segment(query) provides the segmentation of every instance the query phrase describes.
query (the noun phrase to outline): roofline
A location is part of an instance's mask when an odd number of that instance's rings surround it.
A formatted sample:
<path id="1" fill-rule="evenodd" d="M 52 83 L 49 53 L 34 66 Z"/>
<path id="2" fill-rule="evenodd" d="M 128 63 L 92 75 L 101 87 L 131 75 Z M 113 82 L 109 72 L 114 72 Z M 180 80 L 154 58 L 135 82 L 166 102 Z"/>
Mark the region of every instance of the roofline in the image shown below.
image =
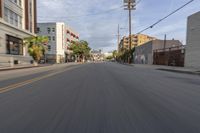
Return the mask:
<path id="1" fill-rule="evenodd" d="M 200 15 L 200 11 L 199 11 L 187 17 L 189 18 L 194 16 L 198 14 Z"/>

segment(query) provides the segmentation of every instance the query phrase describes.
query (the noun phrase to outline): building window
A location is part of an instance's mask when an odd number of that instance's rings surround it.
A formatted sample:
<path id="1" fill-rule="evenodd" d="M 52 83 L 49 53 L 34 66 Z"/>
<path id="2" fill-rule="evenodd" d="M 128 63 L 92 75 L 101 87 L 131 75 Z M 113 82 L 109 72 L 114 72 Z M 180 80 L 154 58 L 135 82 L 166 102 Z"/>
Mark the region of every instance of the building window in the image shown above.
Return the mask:
<path id="1" fill-rule="evenodd" d="M 47 29 L 48 35 L 51 31 L 51 28 L 48 27 Z"/>
<path id="2" fill-rule="evenodd" d="M 37 33 L 40 33 L 40 29 L 41 28 L 37 27 Z"/>
<path id="3" fill-rule="evenodd" d="M 16 4 L 17 5 L 21 6 L 21 0 L 9 0 L 12 2 Z"/>
<path id="4" fill-rule="evenodd" d="M 30 31 L 32 34 L 33 28 L 32 29 L 33 25 L 31 21 L 30 23 Z"/>
<path id="5" fill-rule="evenodd" d="M 10 24 L 11 24 L 17 27 L 22 28 L 22 17 L 12 11 L 5 7 L 4 10 L 4 20 Z"/>
<path id="6" fill-rule="evenodd" d="M 48 36 L 49 41 L 51 41 L 51 36 Z"/>
<path id="7" fill-rule="evenodd" d="M 53 35 L 52 40 L 55 41 L 55 36 L 54 37 Z"/>
<path id="8" fill-rule="evenodd" d="M 4 18 L 6 22 L 9 22 L 9 16 L 8 13 L 9 15 L 9 10 L 6 8 L 4 8 Z"/>
<path id="9" fill-rule="evenodd" d="M 29 1 L 28 6 L 29 14 L 28 12 L 29 16 L 27 17 L 31 18 L 29 20 L 29 28 L 28 28 L 31 33 L 33 32 L 33 22 L 34 24 L 33 19 L 33 14 L 32 9 L 33 11 L 32 5 L 32 1 Z"/>
<path id="10" fill-rule="evenodd" d="M 71 31 L 67 30 L 67 34 L 70 34 L 70 32 Z"/>
<path id="11" fill-rule="evenodd" d="M 14 14 L 11 10 L 10 13 L 10 24 L 12 24 L 13 26 L 14 22 Z"/>
<path id="12" fill-rule="evenodd" d="M 51 51 L 51 47 L 52 46 L 48 45 L 48 51 Z"/>
<path id="13" fill-rule="evenodd" d="M 55 28 L 52 28 L 52 32 L 55 33 Z"/>
<path id="14" fill-rule="evenodd" d="M 30 8 L 29 9 L 30 16 L 32 17 L 32 2 L 30 2 L 29 5 Z"/>
<path id="15" fill-rule="evenodd" d="M 22 28 L 22 18 L 23 17 L 19 16 L 19 28 Z"/>
<path id="16" fill-rule="evenodd" d="M 19 0 L 19 6 L 23 5 L 21 4 L 21 0 Z"/>
<path id="17" fill-rule="evenodd" d="M 14 25 L 18 27 L 18 16 L 15 12 L 14 15 Z"/>
<path id="18" fill-rule="evenodd" d="M 23 55 L 23 46 L 22 41 L 23 43 L 22 39 L 17 38 L 9 35 L 6 35 L 7 45 L 6 44 L 7 48 L 7 54 L 16 55 Z"/>

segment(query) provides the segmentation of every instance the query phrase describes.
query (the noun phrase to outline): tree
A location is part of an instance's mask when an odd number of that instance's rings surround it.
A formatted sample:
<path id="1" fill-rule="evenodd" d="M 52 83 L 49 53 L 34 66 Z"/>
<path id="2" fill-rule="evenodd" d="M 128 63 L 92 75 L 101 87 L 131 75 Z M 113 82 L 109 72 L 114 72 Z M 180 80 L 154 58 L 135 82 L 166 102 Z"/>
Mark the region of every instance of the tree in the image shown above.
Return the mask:
<path id="1" fill-rule="evenodd" d="M 118 54 L 117 50 L 114 50 L 112 53 L 113 58 L 115 58 L 115 60 Z"/>
<path id="2" fill-rule="evenodd" d="M 82 60 L 86 59 L 90 56 L 90 52 L 91 48 L 89 46 L 88 42 L 83 40 L 79 41 L 73 42 L 70 44 L 70 51 L 71 49 L 73 51 L 73 55 L 79 56 L 77 57 Z"/>
<path id="3" fill-rule="evenodd" d="M 135 48 L 132 48 L 130 51 L 126 49 L 122 49 L 118 54 L 117 56 L 117 60 L 121 62 L 121 61 L 125 63 L 128 63 L 128 57 L 131 56 L 131 60 L 133 60 L 133 53 L 135 52 Z"/>
<path id="4" fill-rule="evenodd" d="M 113 56 L 109 56 L 105 58 L 108 60 L 112 60 L 113 58 Z"/>
<path id="5" fill-rule="evenodd" d="M 83 51 L 83 54 L 84 58 L 88 58 L 90 56 L 90 52 L 91 48 L 90 49 L 89 45 L 87 41 L 82 41 L 84 40 L 80 41 Z"/>
<path id="6" fill-rule="evenodd" d="M 43 56 L 44 56 L 45 52 L 47 49 L 46 45 L 48 42 L 48 37 L 44 36 L 37 36 L 35 37 L 29 37 L 24 39 L 24 44 L 28 46 L 28 51 L 30 55 L 31 56 L 32 56 L 34 60 L 38 63 Z"/>

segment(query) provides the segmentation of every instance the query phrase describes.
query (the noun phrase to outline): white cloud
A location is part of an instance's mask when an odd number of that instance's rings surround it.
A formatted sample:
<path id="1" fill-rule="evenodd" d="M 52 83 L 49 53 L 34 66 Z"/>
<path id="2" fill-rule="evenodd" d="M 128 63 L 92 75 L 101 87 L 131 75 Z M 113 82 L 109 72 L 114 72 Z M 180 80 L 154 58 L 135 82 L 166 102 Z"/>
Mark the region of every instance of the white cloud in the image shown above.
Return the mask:
<path id="1" fill-rule="evenodd" d="M 39 22 L 58 21 L 63 21 L 71 26 L 80 33 L 81 39 L 88 40 L 92 48 L 97 49 L 103 49 L 107 51 L 111 49 L 117 48 L 117 36 L 116 38 L 117 30 L 117 25 L 120 24 L 120 27 L 127 28 L 128 26 L 128 12 L 123 10 L 123 8 L 102 14 L 96 15 L 87 15 L 90 14 L 97 13 L 105 11 L 116 8 L 122 6 L 122 0 L 60 0 L 38 0 L 38 18 Z M 142 0 L 138 6 L 137 5 L 137 10 L 133 12 L 133 32 L 135 33 L 156 21 L 187 1 L 188 0 L 168 0 L 164 1 L 152 0 Z M 200 1 L 195 0 L 197 1 L 183 10 L 179 11 L 179 12 L 149 31 L 145 32 L 151 35 L 153 35 L 159 38 L 166 34 L 170 37 L 175 38 L 185 41 L 186 21 L 187 16 L 199 10 Z M 120 31 L 122 35 L 126 35 L 128 30 L 128 29 Z"/>

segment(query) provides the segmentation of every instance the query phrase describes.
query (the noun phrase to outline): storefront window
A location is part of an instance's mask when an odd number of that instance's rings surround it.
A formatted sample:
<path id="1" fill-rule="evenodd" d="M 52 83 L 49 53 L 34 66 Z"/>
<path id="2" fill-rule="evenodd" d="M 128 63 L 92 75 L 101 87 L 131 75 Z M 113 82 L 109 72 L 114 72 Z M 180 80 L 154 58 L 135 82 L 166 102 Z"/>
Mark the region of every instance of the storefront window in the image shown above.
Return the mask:
<path id="1" fill-rule="evenodd" d="M 17 38 L 12 36 L 6 35 L 7 39 L 7 54 L 16 55 L 23 55 L 23 48 L 22 39 Z"/>

